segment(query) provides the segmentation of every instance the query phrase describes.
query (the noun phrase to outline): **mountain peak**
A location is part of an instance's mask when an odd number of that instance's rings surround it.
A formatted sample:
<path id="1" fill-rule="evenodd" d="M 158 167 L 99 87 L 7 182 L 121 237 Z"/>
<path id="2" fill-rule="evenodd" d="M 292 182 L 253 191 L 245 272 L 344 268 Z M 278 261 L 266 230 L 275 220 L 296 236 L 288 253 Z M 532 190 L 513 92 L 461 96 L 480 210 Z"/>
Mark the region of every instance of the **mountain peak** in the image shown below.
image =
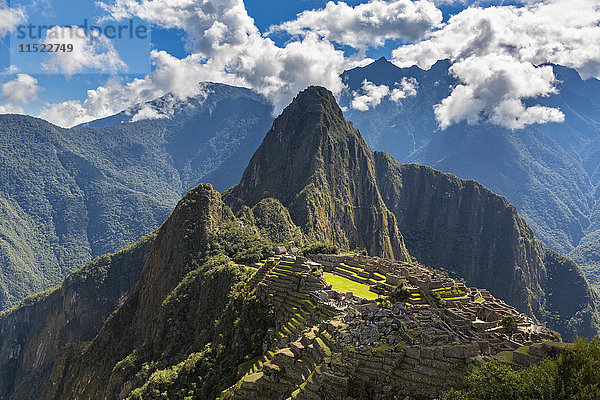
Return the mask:
<path id="1" fill-rule="evenodd" d="M 244 205 L 253 206 L 263 199 L 271 197 L 278 199 L 288 209 L 295 224 L 303 227 L 308 237 L 315 240 L 330 241 L 347 248 L 364 247 L 373 254 L 404 259 L 406 255 L 403 240 L 397 229 L 395 220 L 383 203 L 375 183 L 373 154 L 358 131 L 346 120 L 332 93 L 323 87 L 312 86 L 298 94 L 293 101 L 276 120 L 247 167 L 239 184 L 235 186 L 224 194 L 225 201 L 235 210 Z M 368 232 L 381 232 L 381 238 L 364 234 Z M 365 195 L 367 200 L 361 199 L 360 194 Z"/>
<path id="2" fill-rule="evenodd" d="M 358 136 L 363 144 L 364 140 L 354 128 L 352 124 L 345 120 L 342 110 L 338 105 L 334 96 L 328 89 L 318 86 L 310 86 L 295 97 L 291 104 L 286 107 L 280 116 L 276 118 L 271 129 L 267 134 L 262 146 L 272 145 L 290 150 L 303 149 L 311 154 L 316 152 L 327 136 L 331 137 L 335 136 L 339 139 Z M 274 147 L 271 151 L 276 151 Z"/>
<path id="3" fill-rule="evenodd" d="M 283 112 L 280 117 L 285 116 L 291 112 L 295 113 L 310 114 L 325 114 L 329 113 L 332 117 L 344 119 L 342 111 L 338 105 L 332 92 L 325 88 L 320 86 L 310 86 L 299 93 L 288 107 Z"/>

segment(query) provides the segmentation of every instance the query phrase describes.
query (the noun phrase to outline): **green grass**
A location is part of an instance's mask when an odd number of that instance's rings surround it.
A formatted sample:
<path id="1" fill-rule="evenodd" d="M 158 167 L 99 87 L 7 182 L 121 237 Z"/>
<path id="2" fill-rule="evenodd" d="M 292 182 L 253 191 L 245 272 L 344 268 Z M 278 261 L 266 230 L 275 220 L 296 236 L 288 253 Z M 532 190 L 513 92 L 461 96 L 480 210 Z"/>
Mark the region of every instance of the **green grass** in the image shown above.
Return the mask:
<path id="1" fill-rule="evenodd" d="M 448 287 L 442 287 L 435 289 L 430 290 L 433 292 L 445 291 L 450 290 L 453 288 L 450 286 Z"/>
<path id="2" fill-rule="evenodd" d="M 376 280 L 381 281 L 385 281 L 386 279 L 386 277 L 382 274 L 376 272 L 372 274 L 374 275 L 374 278 Z"/>
<path id="3" fill-rule="evenodd" d="M 455 300 L 468 299 L 468 296 L 458 296 L 458 297 L 442 298 L 445 300 L 451 300 L 449 301 Z"/>
<path id="4" fill-rule="evenodd" d="M 351 292 L 357 296 L 365 298 L 369 300 L 374 300 L 378 298 L 378 295 L 370 291 L 368 285 L 361 284 L 353 281 L 347 278 L 332 274 L 333 273 L 324 272 L 323 275 L 326 280 L 328 284 L 331 284 L 333 289 L 342 292 Z"/>

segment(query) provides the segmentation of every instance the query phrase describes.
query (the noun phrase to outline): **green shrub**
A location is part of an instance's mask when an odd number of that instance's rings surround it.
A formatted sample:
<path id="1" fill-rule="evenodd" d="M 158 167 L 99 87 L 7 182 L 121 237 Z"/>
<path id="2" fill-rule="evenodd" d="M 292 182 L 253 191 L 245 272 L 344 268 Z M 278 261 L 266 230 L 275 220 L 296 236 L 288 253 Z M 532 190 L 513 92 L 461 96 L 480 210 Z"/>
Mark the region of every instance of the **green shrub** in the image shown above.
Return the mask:
<path id="1" fill-rule="evenodd" d="M 321 242 L 317 242 L 308 245 L 302 248 L 302 252 L 304 255 L 325 254 L 337 254 L 339 250 L 338 250 L 337 246 L 330 244 Z"/>
<path id="2" fill-rule="evenodd" d="M 508 335 L 516 332 L 517 328 L 517 318 L 511 315 L 507 316 L 503 317 L 499 324 L 505 328 Z"/>
<path id="3" fill-rule="evenodd" d="M 433 296 L 434 300 L 436 305 L 441 308 L 445 307 L 446 303 L 446 302 L 439 293 L 434 293 Z"/>
<path id="4" fill-rule="evenodd" d="M 406 302 L 410 298 L 410 294 L 409 290 L 402 284 L 398 284 L 392 291 L 389 296 L 392 301 L 397 302 Z"/>
<path id="5" fill-rule="evenodd" d="M 440 396 L 437 400 L 568 400 L 595 400 L 600 399 L 600 340 L 596 338 L 589 342 L 581 339 L 569 345 L 556 357 L 545 359 L 540 363 L 521 370 L 514 370 L 507 365 L 496 362 L 485 363 L 465 378 L 465 389 L 461 390 L 451 389 Z"/>

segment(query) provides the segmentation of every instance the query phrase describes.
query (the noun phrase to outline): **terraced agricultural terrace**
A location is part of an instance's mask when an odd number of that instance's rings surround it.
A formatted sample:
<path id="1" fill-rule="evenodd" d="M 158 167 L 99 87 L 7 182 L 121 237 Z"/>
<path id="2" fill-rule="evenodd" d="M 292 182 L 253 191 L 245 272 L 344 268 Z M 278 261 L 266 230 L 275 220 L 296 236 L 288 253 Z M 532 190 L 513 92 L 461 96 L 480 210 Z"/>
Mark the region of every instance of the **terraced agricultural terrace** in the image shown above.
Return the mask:
<path id="1" fill-rule="evenodd" d="M 260 296 L 265 296 L 273 306 L 278 326 L 267 335 L 262 356 L 245 364 L 239 369 L 239 381 L 220 395 L 222 399 L 342 399 L 375 393 L 382 399 L 404 396 L 413 399 L 430 399 L 452 386 L 458 385 L 471 364 L 478 365 L 491 358 L 510 363 L 517 367 L 530 365 L 559 350 L 561 346 L 554 332 L 538 325 L 485 290 L 467 287 L 441 271 L 419 265 L 354 255 L 316 255 L 311 259 L 286 254 L 276 256 L 256 265 L 257 269 L 250 282 Z M 401 301 L 392 301 L 387 295 L 399 286 L 409 295 Z"/>

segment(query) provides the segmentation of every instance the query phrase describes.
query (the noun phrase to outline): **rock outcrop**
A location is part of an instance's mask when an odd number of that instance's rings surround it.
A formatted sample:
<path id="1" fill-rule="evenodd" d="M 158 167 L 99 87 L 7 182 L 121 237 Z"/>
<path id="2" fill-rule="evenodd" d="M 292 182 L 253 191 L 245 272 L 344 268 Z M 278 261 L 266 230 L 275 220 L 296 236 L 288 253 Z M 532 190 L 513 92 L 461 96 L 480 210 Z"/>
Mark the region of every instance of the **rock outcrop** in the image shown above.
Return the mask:
<path id="1" fill-rule="evenodd" d="M 374 155 L 358 131 L 345 119 L 332 94 L 326 88 L 310 87 L 298 95 L 276 120 L 247 167 L 239 184 L 224 193 L 224 200 L 235 211 L 244 205 L 252 207 L 264 198 L 272 197 L 278 199 L 289 211 L 294 222 L 301 227 L 309 239 L 331 242 L 350 248 L 359 247 L 366 248 L 371 254 L 406 259 L 407 253 L 393 214 L 386 207 L 377 186 L 372 160 Z"/>

